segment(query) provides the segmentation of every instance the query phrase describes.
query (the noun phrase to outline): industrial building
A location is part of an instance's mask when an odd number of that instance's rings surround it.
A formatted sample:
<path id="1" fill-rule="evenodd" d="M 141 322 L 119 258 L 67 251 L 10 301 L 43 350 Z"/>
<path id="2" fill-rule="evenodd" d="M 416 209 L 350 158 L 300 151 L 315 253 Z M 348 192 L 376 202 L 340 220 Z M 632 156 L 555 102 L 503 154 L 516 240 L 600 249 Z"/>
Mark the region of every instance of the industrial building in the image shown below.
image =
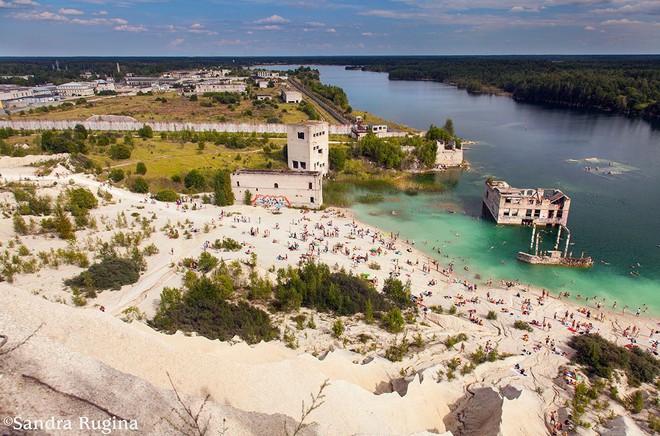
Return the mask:
<path id="1" fill-rule="evenodd" d="M 316 209 L 323 203 L 322 190 L 322 176 L 321 172 L 299 171 L 249 170 L 243 169 L 231 173 L 231 183 L 236 203 L 245 203 L 245 191 L 251 192 L 250 204 L 286 207 L 306 207 Z"/>
<path id="2" fill-rule="evenodd" d="M 285 89 L 281 91 L 281 97 L 284 103 L 294 103 L 296 104 L 301 102 L 303 98 L 301 92 L 292 90 L 290 89 Z"/>
<path id="3" fill-rule="evenodd" d="M 483 203 L 498 224 L 531 225 L 562 225 L 566 226 L 570 207 L 570 198 L 558 189 L 536 188 L 518 188 L 512 187 L 504 181 L 489 181 L 485 183 Z"/>
<path id="4" fill-rule="evenodd" d="M 290 124 L 287 127 L 287 145 L 288 165 L 290 169 L 298 171 L 319 171 L 322 175 L 326 175 L 329 170 L 328 155 L 329 157 L 329 123 L 322 121 L 305 121 L 300 123 Z"/>

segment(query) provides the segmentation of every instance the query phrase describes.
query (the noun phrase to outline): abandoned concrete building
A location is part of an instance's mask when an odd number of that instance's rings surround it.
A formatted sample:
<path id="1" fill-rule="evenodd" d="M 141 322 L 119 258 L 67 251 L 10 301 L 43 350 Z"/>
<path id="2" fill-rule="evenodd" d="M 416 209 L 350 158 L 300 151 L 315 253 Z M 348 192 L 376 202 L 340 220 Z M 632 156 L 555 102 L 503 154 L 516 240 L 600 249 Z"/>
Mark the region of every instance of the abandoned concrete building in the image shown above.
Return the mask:
<path id="1" fill-rule="evenodd" d="M 302 171 L 249 170 L 238 170 L 231 174 L 231 183 L 236 203 L 246 204 L 245 192 L 249 191 L 251 195 L 250 204 L 274 206 L 319 208 L 323 202 L 322 193 L 322 172 Z"/>
<path id="2" fill-rule="evenodd" d="M 287 145 L 288 165 L 290 169 L 297 171 L 319 171 L 322 175 L 326 175 L 329 170 L 329 123 L 320 121 L 304 121 L 304 122 L 287 125 Z"/>
<path id="3" fill-rule="evenodd" d="M 555 225 L 562 225 L 566 226 L 570 207 L 570 198 L 561 191 L 557 189 L 533 188 L 518 188 L 512 187 L 504 181 L 486 181 L 483 203 L 498 224 Z"/>

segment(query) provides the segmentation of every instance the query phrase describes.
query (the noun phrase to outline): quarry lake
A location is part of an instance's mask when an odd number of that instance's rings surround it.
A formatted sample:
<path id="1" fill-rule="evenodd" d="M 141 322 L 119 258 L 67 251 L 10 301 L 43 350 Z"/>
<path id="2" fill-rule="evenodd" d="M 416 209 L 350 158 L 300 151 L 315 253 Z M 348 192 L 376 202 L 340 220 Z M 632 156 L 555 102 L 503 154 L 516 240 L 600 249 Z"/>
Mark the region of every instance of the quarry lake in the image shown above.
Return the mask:
<path id="1" fill-rule="evenodd" d="M 387 231 L 399 231 L 403 239 L 416 240 L 416 247 L 439 259 L 444 266 L 452 259 L 456 261 L 455 270 L 469 280 L 482 282 L 488 279 L 517 280 L 557 292 L 569 291 L 574 299 L 578 294 L 606 298 L 605 305 L 611 307 L 616 300 L 620 309 L 627 304 L 632 312 L 646 303 L 651 314 L 660 314 L 660 127 L 645 121 L 591 111 L 517 102 L 505 96 L 473 95 L 449 85 L 425 81 L 389 81 L 387 74 L 348 70 L 340 66 L 313 66 L 321 71 L 321 82 L 343 87 L 351 106 L 417 129 L 427 129 L 430 124 L 443 125 L 446 118 L 452 118 L 458 135 L 477 143 L 468 145 L 464 155 L 472 167 L 464 172 L 452 171 L 431 176 L 451 183 L 452 188 L 443 194 L 389 195 L 383 203 L 352 207 L 358 219 Z M 529 250 L 530 228 L 500 226 L 481 217 L 484 182 L 489 175 L 518 187 L 545 187 L 562 189 L 572 200 L 568 224 L 574 244 L 569 249 L 577 257 L 582 251 L 595 259 L 592 269 L 582 270 L 522 264 L 515 260 L 518 251 Z M 600 166 L 601 171 L 584 171 L 587 166 Z M 550 235 L 545 235 L 547 246 L 552 246 Z"/>

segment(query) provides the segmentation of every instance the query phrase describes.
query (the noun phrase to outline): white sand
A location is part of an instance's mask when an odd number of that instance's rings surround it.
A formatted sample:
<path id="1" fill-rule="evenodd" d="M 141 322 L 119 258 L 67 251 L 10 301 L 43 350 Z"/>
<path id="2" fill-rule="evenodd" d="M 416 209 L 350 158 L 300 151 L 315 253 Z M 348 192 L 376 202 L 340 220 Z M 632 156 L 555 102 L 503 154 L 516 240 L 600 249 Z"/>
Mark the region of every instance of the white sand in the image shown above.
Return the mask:
<path id="1" fill-rule="evenodd" d="M 656 319 L 607 313 L 604 322 L 594 320 L 599 311 L 591 306 L 592 318 L 578 312 L 575 301 L 546 299 L 541 306 L 537 300 L 541 291 L 480 285 L 478 292 L 470 292 L 453 277 L 447 277 L 434 270 L 425 274 L 421 268 L 429 262 L 427 256 L 397 240 L 394 250 L 384 248 L 390 238 L 373 241 L 371 236 L 383 233 L 353 220 L 347 211 L 304 212 L 284 209 L 278 215 L 261 208 L 237 206 L 222 208 L 206 205 L 196 212 L 158 202 L 146 201 L 144 196 L 109 187 L 114 202 L 93 211 L 99 230 L 77 232 L 77 247 L 82 248 L 93 239 L 109 240 L 116 231 L 116 214 L 125 211 L 130 226 L 133 212 L 142 217 L 158 216 L 151 225 L 156 229 L 150 239 L 161 251 L 148 259 L 148 268 L 137 283 L 114 292 L 104 291 L 84 309 L 71 308 L 71 295 L 61 282 L 82 270 L 72 266 L 42 269 L 38 274 L 18 275 L 12 285 L 0 283 L 5 302 L 0 309 L 31 329 L 45 323 L 39 334 L 121 371 L 140 377 L 158 387 L 168 389 L 167 371 L 185 393 L 201 396 L 209 392 L 215 402 L 247 411 L 284 414 L 299 420 L 301 403 L 327 379 L 331 381 L 323 404 L 309 419 L 319 423 L 322 434 L 404 434 L 432 430 L 444 432 L 443 417 L 449 413 L 449 405 L 464 395 L 466 385 L 486 385 L 497 389 L 512 384 L 524 390 L 519 400 L 504 400 L 502 434 L 543 434 L 548 413 L 562 406 L 569 394 L 552 381 L 568 359 L 560 353 L 571 351 L 564 343 L 574 334 L 559 322 L 566 310 L 579 322 L 592 322 L 596 332 L 623 345 L 630 342 L 620 334 L 625 326 L 639 326 L 638 344 L 648 346 L 649 332 L 657 326 Z M 128 306 L 136 306 L 152 317 L 162 288 L 180 286 L 182 275 L 174 266 L 185 257 L 197 257 L 203 250 L 203 242 L 228 237 L 247 244 L 240 252 L 209 252 L 225 261 L 250 259 L 248 252 L 258 253 L 258 273 L 275 276 L 267 270 L 297 264 L 313 238 L 300 240 L 305 228 L 319 239 L 324 232 L 314 226 L 323 225 L 327 231 L 338 230 L 338 237 L 326 237 L 319 245 L 321 262 L 378 279 L 379 288 L 398 262 L 402 280 L 410 279 L 414 295 L 431 290 L 434 296 L 424 298 L 425 306 L 440 305 L 446 310 L 453 304 L 479 297 L 479 303 L 466 302 L 458 311 L 473 310 L 483 326 L 455 316 L 430 313 L 407 327 L 409 341 L 419 332 L 425 340 L 425 348 L 409 355 L 401 363 L 392 363 L 380 357 L 394 338 L 376 326 L 367 326 L 357 319 L 346 319 L 348 344 L 330 337 L 331 315 L 314 314 L 317 328 L 298 331 L 288 316 L 278 315 L 274 318 L 295 333 L 301 347 L 293 351 L 277 340 L 251 347 L 241 342 L 232 344 L 179 334 L 170 336 L 159 333 L 140 323 L 127 324 L 117 319 Z M 475 371 L 451 381 L 436 381 L 438 369 L 445 371 L 448 360 L 458 356 L 466 363 L 468 354 L 487 342 L 513 357 L 478 366 Z M 50 186 L 52 196 L 71 183 L 97 191 L 101 184 L 90 176 L 75 174 L 60 178 L 53 175 L 39 178 L 39 183 Z M 403 374 L 417 374 L 402 398 L 397 392 L 375 395 L 376 389 Z M 33 252 L 67 246 L 66 242 L 39 235 L 19 238 Z M 0 172 L 9 181 L 33 176 L 35 168 L 21 166 L 2 158 Z M 187 222 L 184 228 L 199 230 L 189 238 L 169 239 L 161 229 L 168 223 Z M 513 320 L 551 322 L 551 330 L 536 328 L 524 342 L 524 332 L 512 328 Z M 447 350 L 441 341 L 462 331 L 469 335 L 465 352 Z M 14 237 L 11 219 L 1 219 L 0 234 L 4 242 Z M 531 313 L 521 314 L 522 300 L 531 299 Z M 544 344 L 546 335 L 556 342 L 557 354 Z M 354 263 L 350 257 L 369 254 L 369 262 Z M 484 319 L 489 309 L 499 313 L 496 322 Z M 349 250 L 349 255 L 331 250 L 336 243 Z M 512 370 L 516 363 L 526 370 L 528 377 Z M 365 346 L 357 337 L 362 333 L 372 337 Z M 333 349 L 322 361 L 312 356 Z M 288 244 L 299 243 L 299 251 L 289 251 Z M 494 300 L 503 300 L 504 304 L 488 303 L 486 293 Z M 376 261 L 382 268 L 376 271 L 367 266 Z M 381 256 L 373 256 L 370 249 L 383 249 Z M 220 219 L 221 210 L 226 214 L 238 214 Z M 258 228 L 259 234 L 251 237 L 250 230 Z M 431 278 L 439 283 L 428 287 Z M 375 357 L 370 363 L 362 364 L 369 357 Z M 112 225 L 107 231 L 103 221 Z"/>

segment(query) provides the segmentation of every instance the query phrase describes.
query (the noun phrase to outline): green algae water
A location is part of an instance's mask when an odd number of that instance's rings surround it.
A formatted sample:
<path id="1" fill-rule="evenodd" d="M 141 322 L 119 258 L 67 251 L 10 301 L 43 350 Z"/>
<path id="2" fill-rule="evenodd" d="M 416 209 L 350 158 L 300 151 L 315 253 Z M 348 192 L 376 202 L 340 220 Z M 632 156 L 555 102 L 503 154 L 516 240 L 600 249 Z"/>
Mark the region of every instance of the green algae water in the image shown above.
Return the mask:
<path id="1" fill-rule="evenodd" d="M 556 292 L 567 291 L 574 296 L 602 296 L 610 306 L 617 300 L 619 309 L 627 304 L 633 313 L 639 305 L 648 304 L 650 314 L 660 315 L 660 125 L 604 113 L 517 102 L 507 97 L 469 94 L 454 87 L 434 82 L 389 81 L 386 74 L 347 70 L 340 66 L 314 66 L 320 70 L 322 82 L 343 87 L 352 106 L 418 129 L 427 129 L 430 124 L 442 125 L 446 118 L 452 118 L 458 135 L 478 143 L 466 146 L 465 156 L 472 166 L 469 171 L 429 175 L 447 183 L 449 189 L 442 194 L 386 195 L 383 203 L 357 205 L 352 208 L 360 220 L 388 231 L 399 231 L 402 238 L 416 241 L 416 247 L 437 258 L 445 265 L 451 260 L 456 260 L 456 272 L 467 278 L 518 280 Z M 529 250 L 530 228 L 500 226 L 482 217 L 483 184 L 489 175 L 518 187 L 557 187 L 573 199 L 568 222 L 573 244 L 569 249 L 578 257 L 582 251 L 596 260 L 592 268 L 584 270 L 522 264 L 515 259 L 518 252 Z M 543 234 L 546 249 L 555 244 L 552 234 Z M 585 171 L 585 166 L 599 167 L 599 171 Z"/>

